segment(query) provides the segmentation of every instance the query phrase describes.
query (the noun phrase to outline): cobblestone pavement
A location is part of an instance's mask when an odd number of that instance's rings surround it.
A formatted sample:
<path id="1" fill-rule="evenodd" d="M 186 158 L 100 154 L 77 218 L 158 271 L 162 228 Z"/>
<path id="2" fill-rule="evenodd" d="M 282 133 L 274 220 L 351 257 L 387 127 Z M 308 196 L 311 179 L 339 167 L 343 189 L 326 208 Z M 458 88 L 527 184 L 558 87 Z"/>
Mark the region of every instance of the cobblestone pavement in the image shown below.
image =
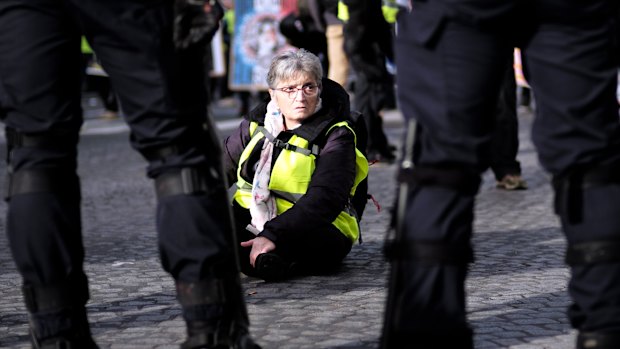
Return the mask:
<path id="1" fill-rule="evenodd" d="M 467 282 L 469 319 L 475 331 L 475 348 L 572 348 L 575 333 L 570 330 L 565 314 L 569 302 L 566 287 L 569 274 L 562 261 L 565 243 L 552 209 L 549 179 L 539 167 L 529 136 L 532 114 L 521 110 L 521 145 L 519 157 L 530 190 L 509 192 L 496 189 L 490 173 L 485 175 L 477 205 L 474 238 L 476 259 Z M 87 256 L 85 267 L 91 281 L 91 297 L 88 307 L 93 333 L 101 348 L 176 348 L 184 337 L 184 327 L 174 295 L 173 281 L 159 267 L 153 216 L 155 203 L 151 183 L 144 178 L 144 164 L 138 155 L 118 155 L 130 152 L 125 135 L 94 135 L 81 140 L 88 150 L 80 155 L 80 168 L 83 185 L 84 238 Z M 369 203 L 363 221 L 363 244 L 355 245 L 340 271 L 332 275 L 300 278 L 285 282 L 269 283 L 250 278 L 243 278 L 253 337 L 265 348 L 377 348 L 379 339 L 385 299 L 388 266 L 381 253 L 394 199 L 396 165 L 376 164 L 370 170 L 370 191 L 381 204 L 380 213 Z M 7 207 L 1 204 L 0 223 L 0 348 L 27 348 L 27 320 L 20 292 L 20 279 L 11 260 L 4 231 L 4 215 Z M 399 145 L 402 128 L 398 112 L 390 112 L 386 124 L 391 139 Z M 414 347 L 415 337 L 410 344 L 403 347 Z"/>

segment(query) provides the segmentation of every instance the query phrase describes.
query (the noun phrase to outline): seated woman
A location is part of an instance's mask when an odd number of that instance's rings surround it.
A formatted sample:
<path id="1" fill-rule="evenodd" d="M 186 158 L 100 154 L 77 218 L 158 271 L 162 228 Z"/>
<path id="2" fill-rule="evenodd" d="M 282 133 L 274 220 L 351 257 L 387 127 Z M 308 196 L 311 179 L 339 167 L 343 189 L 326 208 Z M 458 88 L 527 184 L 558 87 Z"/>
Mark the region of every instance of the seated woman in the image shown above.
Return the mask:
<path id="1" fill-rule="evenodd" d="M 303 273 L 322 273 L 335 269 L 349 252 L 353 242 L 359 238 L 358 215 L 352 204 L 352 198 L 358 186 L 367 176 L 368 164 L 364 156 L 356 149 L 356 136 L 351 125 L 347 121 L 350 115 L 349 96 L 339 84 L 327 79 L 322 79 L 323 73 L 319 57 L 302 49 L 282 53 L 273 58 L 267 76 L 270 99 L 252 110 L 236 131 L 225 140 L 224 164 L 230 183 L 236 182 L 237 187 L 233 200 L 241 268 L 244 274 L 270 280 L 282 279 Z"/>

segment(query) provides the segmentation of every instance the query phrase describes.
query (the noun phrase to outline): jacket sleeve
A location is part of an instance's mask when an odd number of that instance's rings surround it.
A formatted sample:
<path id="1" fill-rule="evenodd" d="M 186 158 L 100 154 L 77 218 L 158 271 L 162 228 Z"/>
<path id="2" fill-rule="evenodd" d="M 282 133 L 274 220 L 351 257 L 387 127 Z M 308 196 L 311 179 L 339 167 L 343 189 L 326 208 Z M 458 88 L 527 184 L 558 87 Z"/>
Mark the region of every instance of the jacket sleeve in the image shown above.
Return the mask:
<path id="1" fill-rule="evenodd" d="M 258 235 L 268 238 L 276 243 L 279 238 L 284 235 L 293 237 L 298 234 L 311 234 L 331 224 L 349 201 L 350 191 L 354 183 L 356 164 L 354 135 L 350 130 L 344 127 L 338 127 L 330 133 L 326 143 L 317 159 L 315 170 L 313 174 L 306 194 L 301 197 L 293 207 L 265 224 L 264 230 Z"/>
<path id="2" fill-rule="evenodd" d="M 224 171 L 228 181 L 229 186 L 236 182 L 236 173 L 241 155 L 250 140 L 249 129 L 249 120 L 244 119 L 236 130 L 224 140 L 223 159 L 223 163 Z"/>

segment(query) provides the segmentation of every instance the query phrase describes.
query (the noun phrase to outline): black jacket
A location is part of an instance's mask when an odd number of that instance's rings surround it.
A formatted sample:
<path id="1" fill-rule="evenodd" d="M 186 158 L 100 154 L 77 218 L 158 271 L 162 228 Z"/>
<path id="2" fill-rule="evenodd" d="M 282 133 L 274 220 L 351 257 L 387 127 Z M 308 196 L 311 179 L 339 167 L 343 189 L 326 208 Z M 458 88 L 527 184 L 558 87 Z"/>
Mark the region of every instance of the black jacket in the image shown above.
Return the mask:
<path id="1" fill-rule="evenodd" d="M 277 137 L 286 142 L 294 133 L 320 146 L 320 153 L 316 161 L 316 167 L 311 179 L 307 192 L 292 208 L 266 223 L 263 232 L 259 235 L 266 237 L 275 242 L 284 234 L 309 234 L 330 225 L 347 204 L 354 181 L 356 172 L 355 143 L 354 135 L 347 128 L 341 127 L 334 129 L 326 136 L 327 128 L 340 121 L 346 120 L 350 112 L 349 97 L 345 90 L 338 84 L 328 79 L 323 79 L 322 108 L 309 118 L 299 127 L 293 130 L 282 131 Z M 236 131 L 224 141 L 224 167 L 231 184 L 236 182 L 236 173 L 240 156 L 250 140 L 249 127 L 251 120 L 263 125 L 267 101 L 252 110 Z M 244 179 L 251 183 L 254 176 L 254 167 L 262 147 L 259 143 L 241 173 Z M 280 149 L 275 147 L 273 157 L 274 163 L 279 154 Z"/>

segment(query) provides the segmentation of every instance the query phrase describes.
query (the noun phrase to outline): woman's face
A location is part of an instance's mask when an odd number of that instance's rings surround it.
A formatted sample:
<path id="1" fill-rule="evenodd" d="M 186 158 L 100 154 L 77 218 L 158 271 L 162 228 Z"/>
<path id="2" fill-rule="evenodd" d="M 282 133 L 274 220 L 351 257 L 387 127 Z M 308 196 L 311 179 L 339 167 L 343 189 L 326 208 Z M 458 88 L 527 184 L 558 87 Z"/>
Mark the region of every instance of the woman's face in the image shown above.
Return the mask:
<path id="1" fill-rule="evenodd" d="M 283 115 L 286 127 L 289 129 L 301 124 L 302 121 L 310 116 L 314 113 L 318 103 L 320 92 L 316 81 L 307 74 L 301 74 L 295 78 L 288 80 L 282 80 L 277 83 L 274 89 L 269 90 L 271 97 L 275 102 Z"/>

